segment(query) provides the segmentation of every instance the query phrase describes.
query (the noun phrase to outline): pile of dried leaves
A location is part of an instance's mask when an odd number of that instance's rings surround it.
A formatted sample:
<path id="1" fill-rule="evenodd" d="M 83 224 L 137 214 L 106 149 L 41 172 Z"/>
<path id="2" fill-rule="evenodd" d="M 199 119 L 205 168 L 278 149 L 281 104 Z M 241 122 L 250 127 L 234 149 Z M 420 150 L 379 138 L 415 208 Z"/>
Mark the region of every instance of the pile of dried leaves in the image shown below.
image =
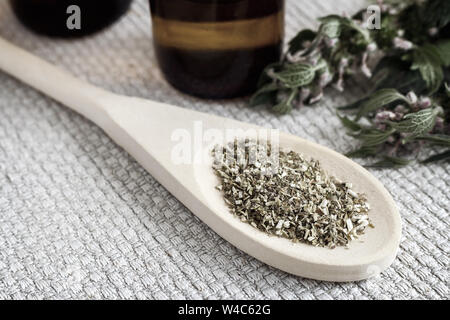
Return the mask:
<path id="1" fill-rule="evenodd" d="M 293 151 L 287 152 L 280 151 L 276 154 L 269 143 L 262 144 L 252 140 L 236 141 L 227 145 L 215 148 L 213 168 L 222 183 L 216 188 L 223 192 L 225 201 L 234 215 L 243 221 L 267 233 L 316 246 L 333 248 L 337 246 L 347 246 L 349 242 L 362 234 L 370 223 L 368 214 L 369 206 L 364 196 L 353 191 L 351 183 L 346 183 L 326 174 L 316 160 L 307 160 L 301 155 Z"/>

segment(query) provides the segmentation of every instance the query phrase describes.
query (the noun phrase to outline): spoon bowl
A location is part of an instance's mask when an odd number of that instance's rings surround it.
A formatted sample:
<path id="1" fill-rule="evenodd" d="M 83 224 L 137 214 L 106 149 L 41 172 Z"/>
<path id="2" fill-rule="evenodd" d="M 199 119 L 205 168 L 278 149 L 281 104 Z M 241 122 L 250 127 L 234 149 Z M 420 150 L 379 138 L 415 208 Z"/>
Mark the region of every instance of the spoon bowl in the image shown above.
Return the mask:
<path id="1" fill-rule="evenodd" d="M 176 145 L 184 137 L 196 139 L 200 134 L 211 130 L 233 132 L 239 137 L 239 132 L 264 129 L 251 124 L 138 98 L 117 95 L 80 81 L 54 66 L 0 38 L 0 69 L 21 80 L 81 114 L 101 127 L 111 138 L 131 155 L 170 192 L 192 212 L 222 237 L 243 251 L 270 265 L 290 273 L 313 279 L 332 281 L 352 281 L 361 280 L 380 273 L 391 264 L 396 255 L 401 235 L 401 220 L 393 199 L 381 183 L 366 170 L 346 157 L 327 148 L 286 133 L 279 133 L 280 148 L 294 151 L 318 160 L 327 173 L 352 184 L 355 191 L 365 194 L 371 207 L 369 215 L 376 228 L 368 228 L 363 236 L 351 242 L 347 249 L 340 247 L 333 249 L 316 247 L 269 235 L 241 221 L 230 213 L 220 193 L 214 187 L 219 183 L 211 167 L 212 157 L 205 156 L 211 149 L 211 141 L 194 141 L 188 145 L 196 145 L 200 151 L 194 151 L 190 161 L 174 161 Z"/>
<path id="2" fill-rule="evenodd" d="M 353 189 L 366 195 L 368 203 L 372 206 L 369 215 L 375 228 L 367 228 L 364 234 L 351 242 L 348 247 L 337 247 L 333 249 L 312 246 L 307 244 L 295 242 L 284 238 L 266 234 L 233 216 L 224 201 L 221 193 L 214 188 L 221 183 L 211 168 L 211 164 L 196 165 L 194 169 L 196 178 L 209 209 L 214 212 L 213 229 L 234 245 L 262 261 L 275 267 L 290 273 L 313 279 L 331 281 L 353 281 L 365 279 L 380 273 L 388 267 L 395 258 L 401 234 L 401 221 L 394 202 L 389 194 L 380 183 L 368 171 L 342 155 L 324 147 L 285 133 L 280 134 L 280 149 L 288 151 L 294 151 L 320 161 L 322 168 L 339 179 L 353 184 Z M 209 218 L 203 217 L 204 221 Z"/>

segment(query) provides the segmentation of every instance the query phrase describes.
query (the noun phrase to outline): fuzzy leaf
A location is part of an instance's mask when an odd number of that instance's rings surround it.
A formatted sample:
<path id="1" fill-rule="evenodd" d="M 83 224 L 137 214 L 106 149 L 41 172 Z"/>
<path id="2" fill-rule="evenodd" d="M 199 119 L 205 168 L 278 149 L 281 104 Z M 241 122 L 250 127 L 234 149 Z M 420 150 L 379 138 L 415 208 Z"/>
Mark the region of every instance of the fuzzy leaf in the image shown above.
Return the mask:
<path id="1" fill-rule="evenodd" d="M 334 38 L 338 38 L 339 37 L 341 33 L 341 29 L 343 18 L 339 16 L 335 15 L 331 15 L 326 17 L 320 18 L 318 20 L 323 23 L 320 25 L 319 32 L 320 34 L 328 37 L 332 39 Z"/>
<path id="2" fill-rule="evenodd" d="M 347 157 L 358 158 L 364 158 L 372 156 L 375 156 L 377 153 L 378 147 L 376 146 L 372 146 L 374 147 L 362 147 L 353 151 L 349 152 L 345 154 Z"/>
<path id="3" fill-rule="evenodd" d="M 311 83 L 315 76 L 315 67 L 311 65 L 302 63 L 296 64 L 290 64 L 285 67 L 281 72 L 275 73 L 275 77 L 280 80 L 283 85 L 288 88 L 295 88 L 305 86 Z"/>
<path id="4" fill-rule="evenodd" d="M 348 117 L 339 115 L 339 113 L 337 114 L 343 125 L 348 129 L 352 131 L 357 131 L 361 130 L 361 125 L 360 125 L 355 121 L 349 119 Z"/>
<path id="5" fill-rule="evenodd" d="M 433 145 L 449 146 L 450 148 L 450 135 L 438 134 L 429 134 L 427 135 L 423 135 L 416 137 L 416 140 L 421 140 L 430 142 Z"/>
<path id="6" fill-rule="evenodd" d="M 276 113 L 280 114 L 284 114 L 289 113 L 292 109 L 292 103 L 296 96 L 298 92 L 298 89 L 292 89 L 288 97 L 284 100 L 273 107 L 272 110 L 273 111 Z"/>
<path id="7" fill-rule="evenodd" d="M 444 78 L 442 67 L 442 62 L 441 57 L 439 51 L 435 45 L 427 44 L 423 46 L 414 50 L 412 57 L 413 59 L 413 63 L 411 67 L 412 70 L 419 70 L 423 79 L 426 83 L 429 90 L 430 94 L 434 93 L 438 90 L 441 85 Z"/>
<path id="8" fill-rule="evenodd" d="M 358 139 L 362 140 L 362 146 L 365 147 L 369 147 L 379 145 L 385 142 L 395 131 L 395 129 L 390 129 L 386 131 L 382 131 L 377 129 L 369 129 L 357 136 Z"/>
<path id="9" fill-rule="evenodd" d="M 265 85 L 272 82 L 273 80 L 272 78 L 268 76 L 267 72 L 270 70 L 278 71 L 282 66 L 282 63 L 280 62 L 276 62 L 270 64 L 265 67 L 258 80 L 257 86 L 258 88 L 262 88 Z"/>
<path id="10" fill-rule="evenodd" d="M 309 29 L 305 29 L 305 30 L 300 31 L 295 37 L 290 40 L 288 44 L 289 48 L 288 51 L 293 54 L 306 48 L 303 45 L 305 41 L 312 41 L 316 38 L 317 33 Z"/>
<path id="11" fill-rule="evenodd" d="M 342 18 L 341 22 L 343 26 L 343 28 L 346 28 L 355 31 L 361 35 L 367 45 L 369 43 L 372 41 L 371 38 L 369 30 L 358 25 L 353 19 L 347 18 Z"/>
<path id="12" fill-rule="evenodd" d="M 437 109 L 429 108 L 413 113 L 410 113 L 404 116 L 404 120 L 397 122 L 389 122 L 393 128 L 400 132 L 410 134 L 409 139 L 413 138 L 418 136 L 429 132 L 434 126 L 438 112 Z"/>
<path id="13" fill-rule="evenodd" d="M 367 99 L 361 106 L 359 111 L 357 115 L 357 119 L 358 119 L 365 115 L 398 100 L 402 100 L 408 102 L 407 98 L 401 94 L 395 89 L 380 89 Z"/>
<path id="14" fill-rule="evenodd" d="M 368 29 L 363 28 L 357 24 L 354 20 L 350 18 L 337 15 L 328 15 L 330 16 L 323 17 L 318 19 L 322 24 L 320 28 L 321 33 L 328 36 L 328 37 L 333 38 L 339 37 L 344 30 L 350 30 L 354 31 L 358 33 L 363 37 L 366 42 L 371 42 L 370 34 Z"/>
<path id="15" fill-rule="evenodd" d="M 259 89 L 250 99 L 250 106 L 254 106 L 273 103 L 276 97 L 276 91 L 279 89 L 276 83 L 268 83 Z"/>
<path id="16" fill-rule="evenodd" d="M 386 156 L 384 156 L 381 160 L 372 164 L 366 166 L 366 167 L 377 168 L 397 168 L 402 167 L 408 165 L 411 161 L 406 159 L 394 157 Z"/>
<path id="17" fill-rule="evenodd" d="M 375 68 L 373 77 L 375 81 L 375 89 L 396 88 L 401 94 L 406 94 L 411 91 L 414 91 L 417 95 L 425 94 L 427 90 L 427 85 L 423 79 L 419 71 L 410 69 L 410 62 L 404 61 L 397 57 L 384 57 L 379 62 Z"/>

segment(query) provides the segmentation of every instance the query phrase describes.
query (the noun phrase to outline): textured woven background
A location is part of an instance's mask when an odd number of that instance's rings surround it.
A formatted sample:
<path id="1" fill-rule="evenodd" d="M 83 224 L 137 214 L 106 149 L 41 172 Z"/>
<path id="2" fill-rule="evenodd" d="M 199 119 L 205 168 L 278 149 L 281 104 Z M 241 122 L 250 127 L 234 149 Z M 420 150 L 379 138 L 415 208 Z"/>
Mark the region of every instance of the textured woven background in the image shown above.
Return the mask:
<path id="1" fill-rule="evenodd" d="M 398 204 L 404 223 L 401 249 L 392 267 L 376 278 L 357 283 L 337 284 L 314 281 L 290 275 L 267 266 L 238 250 L 219 237 L 178 202 L 131 158 L 90 122 L 0 72 L 0 298 L 187 298 L 191 299 L 218 298 L 322 299 L 381 298 L 449 298 L 448 274 L 450 165 L 446 164 L 423 166 L 418 165 L 398 170 L 373 171 L 392 194 Z M 32 35 L 15 21 L 6 0 L 0 0 L 0 35 L 46 59 L 62 66 L 81 78 L 118 93 L 139 96 L 281 129 L 344 152 L 352 147 L 353 142 L 344 132 L 332 109 L 361 93 L 361 89 L 351 87 L 345 97 L 330 91 L 329 98 L 315 107 L 296 110 L 290 115 L 277 117 L 263 109 L 248 109 L 243 100 L 211 102 L 188 97 L 169 87 L 160 74 L 153 54 L 147 1 L 136 0 L 130 13 L 114 27 L 94 37 L 71 42 L 50 40 Z M 363 6 L 364 1 L 310 1 L 288 0 L 287 15 L 287 38 L 302 26 L 314 26 L 314 16 L 351 11 Z"/>

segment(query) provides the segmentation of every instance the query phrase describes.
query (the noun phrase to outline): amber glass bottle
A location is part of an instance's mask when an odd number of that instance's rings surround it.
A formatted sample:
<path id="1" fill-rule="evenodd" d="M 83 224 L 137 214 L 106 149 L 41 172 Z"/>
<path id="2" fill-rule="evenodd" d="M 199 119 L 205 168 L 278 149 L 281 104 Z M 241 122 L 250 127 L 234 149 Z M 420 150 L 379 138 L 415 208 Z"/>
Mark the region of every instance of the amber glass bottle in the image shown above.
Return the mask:
<path id="1" fill-rule="evenodd" d="M 255 90 L 258 77 L 265 66 L 279 59 L 284 31 L 284 0 L 150 0 L 152 19 L 154 44 L 159 65 L 166 78 L 173 86 L 186 93 L 206 98 L 229 98 L 246 95 Z"/>
<path id="2" fill-rule="evenodd" d="M 133 0 L 10 0 L 12 8 L 18 18 L 25 26 L 38 33 L 50 36 L 65 37 L 76 37 L 91 34 L 100 30 L 110 25 L 125 13 Z M 70 15 L 67 11 L 68 7 L 76 4 L 80 9 L 80 18 L 81 24 L 80 29 L 71 29 L 67 27 L 67 21 Z"/>

